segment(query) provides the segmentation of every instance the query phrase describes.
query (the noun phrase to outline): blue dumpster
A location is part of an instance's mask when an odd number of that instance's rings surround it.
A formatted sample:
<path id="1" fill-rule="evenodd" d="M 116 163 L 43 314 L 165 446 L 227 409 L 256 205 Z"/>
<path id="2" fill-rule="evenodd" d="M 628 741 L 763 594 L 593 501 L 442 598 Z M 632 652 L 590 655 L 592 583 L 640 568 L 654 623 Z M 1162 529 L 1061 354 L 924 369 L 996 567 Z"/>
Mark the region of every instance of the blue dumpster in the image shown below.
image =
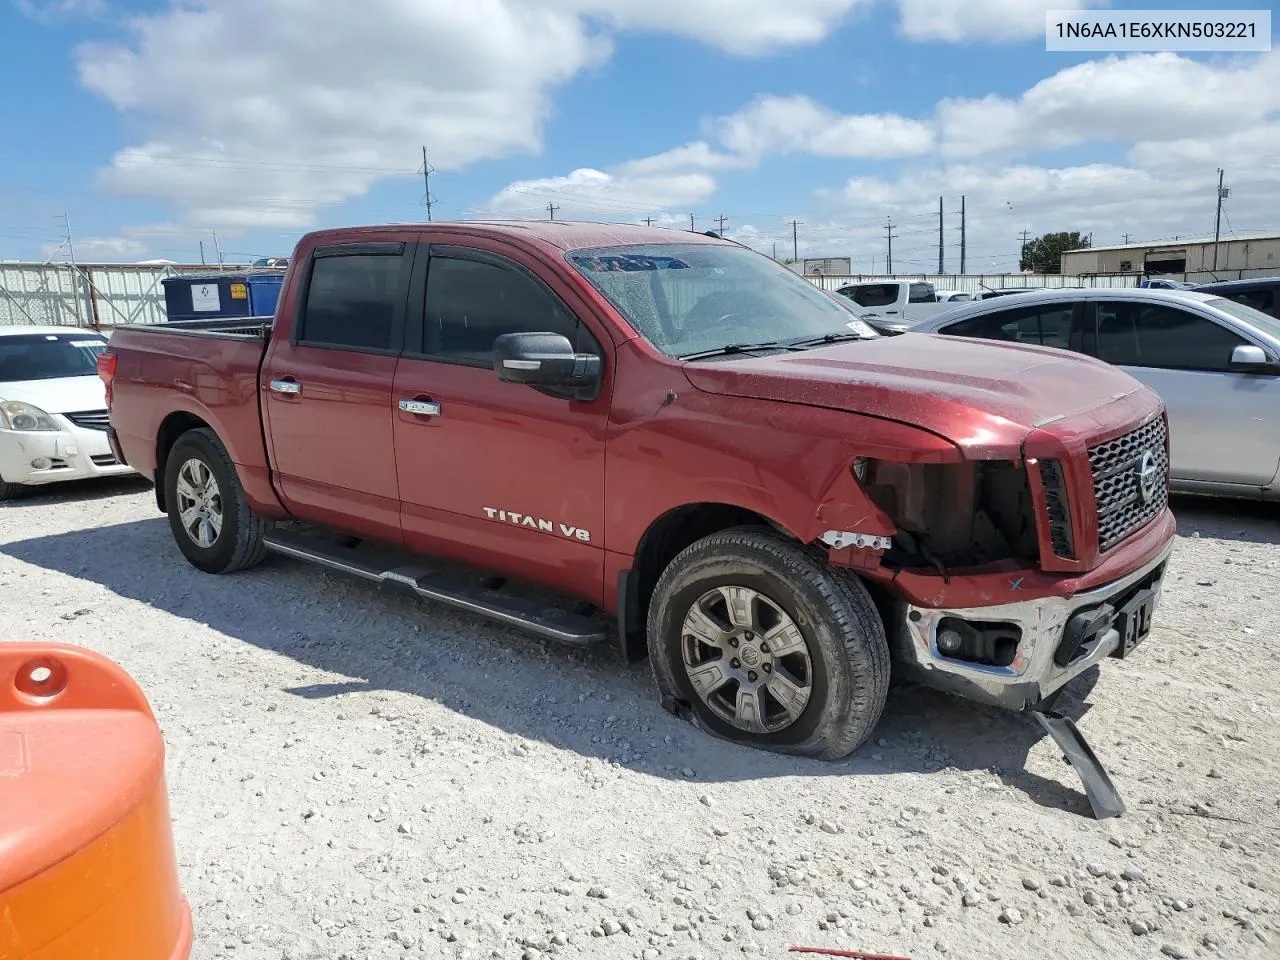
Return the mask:
<path id="1" fill-rule="evenodd" d="M 174 277 L 163 280 L 167 318 L 172 321 L 267 316 L 273 315 L 278 301 L 284 276 L 284 271 L 223 273 Z"/>

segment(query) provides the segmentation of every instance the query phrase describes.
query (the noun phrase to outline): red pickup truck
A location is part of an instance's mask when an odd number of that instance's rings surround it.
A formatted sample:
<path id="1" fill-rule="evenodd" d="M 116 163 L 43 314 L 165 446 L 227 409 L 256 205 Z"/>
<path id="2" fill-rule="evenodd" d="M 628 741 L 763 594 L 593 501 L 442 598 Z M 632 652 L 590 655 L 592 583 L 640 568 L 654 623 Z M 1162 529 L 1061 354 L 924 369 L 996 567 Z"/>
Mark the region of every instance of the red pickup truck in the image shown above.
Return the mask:
<path id="1" fill-rule="evenodd" d="M 1107 657 L 1127 655 L 1147 634 L 1175 530 L 1167 495 L 1167 426 L 1160 399 L 1125 373 L 1075 353 L 922 335 L 883 338 L 809 281 L 739 244 L 698 234 L 635 226 L 549 222 L 432 224 L 331 230 L 306 235 L 295 250 L 275 318 L 117 328 L 99 365 L 109 393 L 110 439 L 117 457 L 152 479 L 180 550 L 198 569 L 219 574 L 258 564 L 268 551 L 342 570 L 574 645 L 615 639 L 627 659 L 650 658 L 663 704 L 723 738 L 827 759 L 846 756 L 870 736 L 884 705 L 891 672 L 1008 709 L 1046 709 L 1066 682 Z"/>

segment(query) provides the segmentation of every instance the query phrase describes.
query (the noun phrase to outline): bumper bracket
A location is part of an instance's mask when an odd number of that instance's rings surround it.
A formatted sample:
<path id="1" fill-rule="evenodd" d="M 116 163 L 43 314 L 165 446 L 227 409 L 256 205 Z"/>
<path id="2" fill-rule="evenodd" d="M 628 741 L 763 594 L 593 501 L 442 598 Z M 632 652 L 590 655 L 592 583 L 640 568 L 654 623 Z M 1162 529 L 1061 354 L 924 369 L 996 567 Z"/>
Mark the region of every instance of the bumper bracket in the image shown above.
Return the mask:
<path id="1" fill-rule="evenodd" d="M 1119 816 L 1125 812 L 1126 807 L 1112 780 L 1076 725 L 1070 718 L 1050 710 L 1031 710 L 1032 714 L 1047 734 L 1052 738 L 1079 775 L 1095 818 L 1101 820 Z"/>

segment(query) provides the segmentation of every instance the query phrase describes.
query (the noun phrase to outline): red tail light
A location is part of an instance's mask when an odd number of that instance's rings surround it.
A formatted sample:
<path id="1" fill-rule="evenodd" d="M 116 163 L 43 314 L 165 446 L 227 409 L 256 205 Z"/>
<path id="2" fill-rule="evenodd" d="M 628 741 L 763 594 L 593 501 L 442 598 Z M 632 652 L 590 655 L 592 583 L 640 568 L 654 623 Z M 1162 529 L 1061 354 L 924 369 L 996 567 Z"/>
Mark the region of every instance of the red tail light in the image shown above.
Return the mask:
<path id="1" fill-rule="evenodd" d="M 108 351 L 104 351 L 97 357 L 96 364 L 98 376 L 104 381 L 107 405 L 109 409 L 112 401 L 112 385 L 116 372 L 118 356 Z"/>

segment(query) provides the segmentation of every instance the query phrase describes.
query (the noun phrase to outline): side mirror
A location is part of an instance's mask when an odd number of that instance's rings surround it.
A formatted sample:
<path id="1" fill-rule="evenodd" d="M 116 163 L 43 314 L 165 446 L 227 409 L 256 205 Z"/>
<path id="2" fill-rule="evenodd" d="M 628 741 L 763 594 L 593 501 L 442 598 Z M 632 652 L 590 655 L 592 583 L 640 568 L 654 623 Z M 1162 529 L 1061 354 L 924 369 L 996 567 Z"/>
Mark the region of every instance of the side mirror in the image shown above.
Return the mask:
<path id="1" fill-rule="evenodd" d="M 1245 371 L 1262 369 L 1268 366 L 1268 359 L 1264 350 L 1256 345 L 1237 345 L 1233 351 L 1230 364 L 1232 369 Z"/>
<path id="2" fill-rule="evenodd" d="M 501 381 L 545 388 L 557 395 L 572 396 L 577 399 L 592 399 L 597 391 L 602 369 L 601 359 L 597 355 L 576 353 L 570 341 L 563 335 L 547 332 L 525 332 L 500 335 L 494 342 L 493 353 L 495 371 Z"/>

